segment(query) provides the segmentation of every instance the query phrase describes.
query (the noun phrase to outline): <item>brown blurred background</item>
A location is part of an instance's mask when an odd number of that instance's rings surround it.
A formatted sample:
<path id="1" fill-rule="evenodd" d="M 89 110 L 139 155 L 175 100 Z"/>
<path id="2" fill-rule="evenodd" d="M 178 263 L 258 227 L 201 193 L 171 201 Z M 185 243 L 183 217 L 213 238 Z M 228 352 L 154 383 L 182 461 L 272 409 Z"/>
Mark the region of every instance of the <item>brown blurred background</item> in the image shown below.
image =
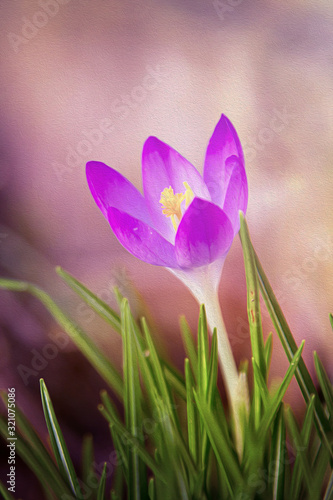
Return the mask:
<path id="1" fill-rule="evenodd" d="M 169 0 L 161 1 L 15 0 L 0 3 L 1 40 L 0 205 L 0 268 L 3 276 L 33 281 L 47 290 L 67 312 L 81 324 L 119 367 L 121 358 L 120 340 L 65 287 L 54 271 L 54 265 L 61 265 L 113 305 L 112 286 L 117 285 L 130 299 L 137 315 L 149 308 L 150 320 L 166 354 L 182 368 L 184 354 L 179 340 L 178 315 L 185 314 L 195 329 L 199 307 L 186 289 L 164 269 L 150 266 L 135 259 L 120 246 L 92 199 L 85 180 L 85 161 L 100 160 L 117 169 L 141 189 L 141 150 L 146 137 L 155 135 L 175 148 L 202 171 L 206 146 L 221 113 L 225 113 L 235 125 L 244 148 L 250 193 L 247 218 L 254 244 L 298 342 L 306 338 L 305 356 L 313 372 L 312 351 L 317 350 L 332 377 L 333 345 L 328 316 L 332 309 L 333 217 L 332 213 L 333 65 L 333 6 L 330 1 Z M 107 427 L 95 409 L 103 383 L 69 342 L 37 375 L 24 380 L 17 369 L 20 364 L 30 367 L 35 351 L 40 352 L 61 332 L 41 306 L 29 296 L 0 291 L 1 388 L 16 387 L 18 404 L 26 411 L 44 438 L 46 434 L 39 397 L 38 378 L 44 376 L 76 464 L 79 458 L 81 437 L 86 430 L 94 434 L 99 462 L 104 460 L 110 449 Z M 237 360 L 249 356 L 245 284 L 241 248 L 237 237 L 227 259 L 220 290 L 222 308 Z M 18 497 L 36 498 L 33 476 L 22 466 L 18 480 Z M 276 337 L 271 377 L 282 376 L 288 363 Z M 300 394 L 294 384 L 287 397 L 302 408 Z M 265 315 L 265 337 L 271 327 Z M 22 488 L 29 481 L 31 493 Z M 8 471 L 4 462 L 2 480 Z"/>

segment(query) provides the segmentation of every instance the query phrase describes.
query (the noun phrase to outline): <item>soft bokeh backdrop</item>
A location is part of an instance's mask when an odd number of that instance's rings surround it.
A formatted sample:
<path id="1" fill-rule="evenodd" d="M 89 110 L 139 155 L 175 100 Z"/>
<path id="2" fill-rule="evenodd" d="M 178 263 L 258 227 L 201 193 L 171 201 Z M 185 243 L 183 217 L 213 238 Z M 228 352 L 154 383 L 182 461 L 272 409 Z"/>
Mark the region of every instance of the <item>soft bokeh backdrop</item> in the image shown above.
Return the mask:
<path id="1" fill-rule="evenodd" d="M 1 192 L 0 253 L 1 275 L 29 280 L 43 287 L 86 329 L 116 364 L 121 365 L 120 341 L 60 281 L 53 269 L 59 263 L 113 305 L 112 286 L 117 285 L 130 299 L 137 314 L 147 313 L 166 354 L 182 368 L 184 352 L 179 340 L 178 315 L 185 314 L 194 328 L 199 308 L 187 290 L 165 270 L 137 261 L 119 245 L 90 195 L 85 178 L 85 162 L 94 158 L 113 166 L 141 189 L 141 147 L 150 134 L 170 144 L 202 171 L 206 145 L 222 112 L 233 121 L 243 145 L 250 188 L 249 208 L 247 218 L 253 241 L 297 340 L 306 339 L 305 355 L 312 371 L 312 351 L 316 348 L 332 375 L 333 345 L 328 316 L 332 308 L 333 218 L 332 204 L 333 74 L 333 5 L 330 1 L 262 0 L 163 0 L 94 0 L 14 0 L 0 4 L 1 60 L 0 188 Z M 18 401 L 45 437 L 38 390 L 39 375 L 45 378 L 77 464 L 82 434 L 88 429 L 96 438 L 99 461 L 104 460 L 111 444 L 105 439 L 108 430 L 95 410 L 102 382 L 71 344 L 64 341 L 56 357 L 40 364 L 36 374 L 24 379 L 17 366 L 36 366 L 36 355 L 62 334 L 46 312 L 30 297 L 0 292 L 1 387 L 16 387 Z M 240 244 L 237 238 L 226 261 L 221 288 L 221 304 L 237 360 L 249 356 L 245 284 Z M 287 364 L 276 337 L 272 378 L 283 374 Z M 36 498 L 30 473 L 21 468 L 20 482 L 29 477 L 31 491 L 24 498 Z M 294 383 L 288 398 L 302 402 Z M 271 327 L 266 316 L 264 332 L 266 336 Z"/>

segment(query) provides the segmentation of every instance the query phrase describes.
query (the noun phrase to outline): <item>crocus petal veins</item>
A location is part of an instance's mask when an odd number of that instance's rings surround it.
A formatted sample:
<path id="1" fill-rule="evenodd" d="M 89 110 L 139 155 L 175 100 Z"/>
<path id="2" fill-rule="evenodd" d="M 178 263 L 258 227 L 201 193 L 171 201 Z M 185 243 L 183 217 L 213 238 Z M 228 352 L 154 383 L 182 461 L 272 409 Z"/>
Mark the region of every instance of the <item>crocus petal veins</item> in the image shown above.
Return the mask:
<path id="1" fill-rule="evenodd" d="M 152 136 L 145 143 L 142 158 L 143 162 L 142 167 L 144 196 L 124 177 L 114 170 L 99 162 L 88 162 L 87 167 L 87 178 L 89 187 L 98 206 L 109 222 L 117 238 L 128 251 L 138 258 L 156 265 L 164 265 L 168 268 L 189 270 L 209 265 L 213 262 L 225 257 L 233 238 L 239 230 L 239 211 L 246 212 L 248 192 L 243 153 L 237 134 L 230 121 L 222 114 L 207 148 L 203 178 L 192 164 L 171 147 Z"/>

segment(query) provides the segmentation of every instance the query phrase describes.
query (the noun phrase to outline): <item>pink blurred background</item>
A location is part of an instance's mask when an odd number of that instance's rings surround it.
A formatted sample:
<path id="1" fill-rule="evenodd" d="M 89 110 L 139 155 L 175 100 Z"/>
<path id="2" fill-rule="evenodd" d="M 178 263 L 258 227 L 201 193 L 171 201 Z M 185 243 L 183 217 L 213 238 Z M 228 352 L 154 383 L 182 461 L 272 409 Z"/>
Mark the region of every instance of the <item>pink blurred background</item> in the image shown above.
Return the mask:
<path id="1" fill-rule="evenodd" d="M 58 263 L 114 306 L 111 289 L 115 284 L 129 297 L 137 316 L 149 309 L 149 318 L 166 354 L 182 368 L 184 353 L 179 338 L 178 316 L 185 314 L 195 329 L 199 307 L 186 289 L 166 270 L 140 262 L 126 252 L 116 240 L 89 193 L 85 177 L 85 162 L 93 159 L 108 163 L 141 189 L 141 149 L 146 138 L 153 134 L 177 149 L 201 171 L 207 143 L 222 112 L 234 123 L 244 148 L 250 193 L 247 219 L 255 247 L 298 342 L 306 338 L 305 357 L 313 372 L 312 351 L 317 350 L 332 377 L 333 344 L 328 315 L 332 309 L 333 217 L 332 205 L 333 71 L 333 5 L 324 1 L 238 0 L 202 1 L 198 0 L 166 1 L 14 0 L 0 6 L 1 44 L 0 206 L 0 268 L 3 276 L 32 281 L 47 290 L 89 333 L 119 367 L 121 362 L 120 340 L 67 289 L 53 270 Z M 33 298 L 0 291 L 1 388 L 16 387 L 18 402 L 38 427 L 42 436 L 46 436 L 39 399 L 38 378 L 44 376 L 76 462 L 83 432 L 91 431 L 96 439 L 98 456 L 103 460 L 111 443 L 106 443 L 107 427 L 95 410 L 99 390 L 104 384 L 70 343 L 36 375 L 24 382 L 16 366 L 30 366 L 34 349 L 40 352 L 59 329 Z M 245 282 L 240 244 L 237 238 L 227 258 L 220 290 L 221 304 L 237 361 L 249 356 Z M 271 378 L 283 375 L 288 363 L 275 335 Z M 295 383 L 286 400 L 302 402 Z M 266 337 L 271 327 L 266 316 L 263 332 Z M 33 477 L 22 467 L 21 479 Z"/>

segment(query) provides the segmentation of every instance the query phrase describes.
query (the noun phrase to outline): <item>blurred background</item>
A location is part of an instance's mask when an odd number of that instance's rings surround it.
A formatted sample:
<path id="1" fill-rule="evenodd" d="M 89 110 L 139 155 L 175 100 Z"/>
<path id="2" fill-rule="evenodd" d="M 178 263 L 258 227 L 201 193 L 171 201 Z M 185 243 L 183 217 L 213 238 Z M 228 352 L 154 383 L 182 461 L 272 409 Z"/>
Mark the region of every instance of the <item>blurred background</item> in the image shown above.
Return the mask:
<path id="1" fill-rule="evenodd" d="M 144 140 L 151 134 L 170 144 L 202 171 L 206 147 L 221 113 L 228 115 L 237 130 L 244 149 L 250 192 L 247 219 L 255 247 L 298 342 L 306 338 L 305 357 L 312 372 L 312 351 L 316 349 L 332 377 L 333 345 L 328 313 L 332 311 L 333 223 L 332 198 L 333 80 L 333 5 L 330 1 L 232 0 L 110 0 L 15 0 L 0 3 L 1 44 L 0 201 L 0 275 L 30 281 L 44 288 L 91 336 L 117 366 L 121 366 L 121 347 L 117 335 L 111 331 L 63 284 L 53 269 L 57 264 L 65 268 L 111 305 L 115 305 L 112 289 L 116 284 L 129 299 L 137 316 L 146 313 L 165 353 L 182 370 L 184 354 L 179 335 L 178 317 L 184 313 L 195 330 L 199 307 L 184 286 L 165 270 L 136 260 L 121 247 L 95 204 L 85 181 L 85 162 L 97 159 L 117 169 L 141 190 L 141 153 Z M 27 295 L 0 291 L 0 388 L 16 387 L 17 403 L 26 412 L 44 439 L 46 435 L 39 395 L 39 378 L 44 376 L 76 466 L 79 462 L 82 434 L 92 432 L 96 445 L 98 464 L 107 458 L 111 448 L 107 427 L 97 411 L 98 393 L 105 385 L 36 300 Z M 250 356 L 245 285 L 241 247 L 237 237 L 226 261 L 220 288 L 221 305 L 237 361 Z M 38 487 L 31 473 L 21 464 L 17 473 L 17 497 L 36 499 Z M 288 363 L 275 335 L 271 380 L 284 374 Z M 38 365 L 36 358 L 56 343 L 60 342 L 56 357 Z M 302 412 L 302 398 L 294 383 L 286 396 Z M 7 473 L 7 450 L 2 447 L 2 481 Z M 263 333 L 267 336 L 271 328 L 266 313 Z"/>

